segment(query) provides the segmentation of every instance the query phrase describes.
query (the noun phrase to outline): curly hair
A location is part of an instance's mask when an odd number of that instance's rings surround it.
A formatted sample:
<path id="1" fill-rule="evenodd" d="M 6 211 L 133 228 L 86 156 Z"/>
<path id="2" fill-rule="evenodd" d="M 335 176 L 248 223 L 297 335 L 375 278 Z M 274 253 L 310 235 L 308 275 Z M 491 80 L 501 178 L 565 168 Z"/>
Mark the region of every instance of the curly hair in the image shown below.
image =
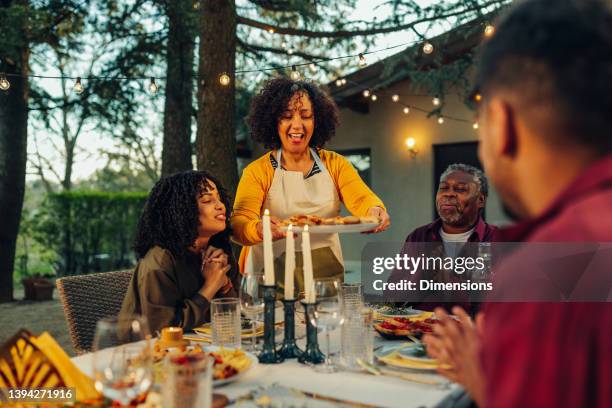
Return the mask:
<path id="1" fill-rule="evenodd" d="M 262 90 L 252 100 L 249 114 L 247 120 L 252 139 L 256 142 L 261 142 L 266 149 L 279 149 L 281 144 L 278 134 L 278 123 L 290 100 L 297 92 L 307 92 L 313 107 L 314 119 L 314 133 L 309 143 L 310 147 L 322 148 L 335 134 L 339 121 L 339 115 L 338 108 L 333 99 L 313 83 L 304 81 L 296 81 L 286 78 L 276 78 L 266 82 Z"/>
<path id="2" fill-rule="evenodd" d="M 231 254 L 230 235 L 230 201 L 227 193 L 216 178 L 205 171 L 187 171 L 162 178 L 153 187 L 148 197 L 139 220 L 133 247 L 139 259 L 145 256 L 149 249 L 156 245 L 170 251 L 175 258 L 182 259 L 186 257 L 188 249 L 195 241 L 198 235 L 199 217 L 198 199 L 204 192 L 209 190 L 211 181 L 215 184 L 227 211 L 226 228 L 211 238 L 209 244 L 224 250 L 227 254 Z"/>

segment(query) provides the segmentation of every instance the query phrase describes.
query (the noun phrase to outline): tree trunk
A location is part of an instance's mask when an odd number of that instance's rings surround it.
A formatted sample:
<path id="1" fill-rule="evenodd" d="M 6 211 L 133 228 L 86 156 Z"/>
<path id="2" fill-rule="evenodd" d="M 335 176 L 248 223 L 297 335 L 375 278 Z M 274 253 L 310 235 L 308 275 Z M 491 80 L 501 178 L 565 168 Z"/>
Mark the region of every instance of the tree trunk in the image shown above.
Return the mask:
<path id="1" fill-rule="evenodd" d="M 236 154 L 235 127 L 235 80 L 234 76 L 236 44 L 236 12 L 234 0 L 201 0 L 200 39 L 199 51 L 198 90 L 197 96 L 198 102 L 196 149 L 198 169 L 206 169 L 219 179 L 223 186 L 230 192 L 235 192 L 238 180 Z M 229 85 L 224 86 L 219 83 L 219 75 L 225 71 L 231 78 Z"/>
<path id="2" fill-rule="evenodd" d="M 167 63 L 165 104 L 164 113 L 164 132 L 162 156 L 162 176 L 192 169 L 191 120 L 193 107 L 192 102 L 194 50 L 195 34 L 193 4 L 191 0 L 178 0 L 167 3 L 166 13 L 169 20 L 169 28 L 167 48 Z"/>
<path id="3" fill-rule="evenodd" d="M 8 77 L 11 85 L 8 91 L 0 91 L 0 212 L 2 219 L 2 226 L 0 230 L 0 302 L 13 301 L 13 274 L 17 240 L 24 196 L 27 148 L 28 95 L 29 90 L 28 73 L 29 49 L 25 41 L 26 17 L 21 20 L 12 21 L 13 28 L 22 33 L 22 44 L 13 55 L 0 55 L 2 65 L 6 73 L 23 75 L 23 77 Z M 0 7 L 10 7 L 12 2 L 2 1 Z M 25 5 L 26 1 L 18 2 Z"/>

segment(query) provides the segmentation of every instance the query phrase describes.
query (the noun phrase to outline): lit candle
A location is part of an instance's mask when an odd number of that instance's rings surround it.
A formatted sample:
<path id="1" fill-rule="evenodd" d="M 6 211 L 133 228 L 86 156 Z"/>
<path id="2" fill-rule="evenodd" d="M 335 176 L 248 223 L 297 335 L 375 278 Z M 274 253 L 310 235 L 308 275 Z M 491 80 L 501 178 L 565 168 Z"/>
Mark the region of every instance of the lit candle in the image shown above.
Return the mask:
<path id="1" fill-rule="evenodd" d="M 303 265 L 304 276 L 305 296 L 306 301 L 310 303 L 314 303 L 316 299 L 315 300 L 314 286 L 313 271 L 311 254 L 310 235 L 309 237 L 308 225 L 305 225 L 302 234 L 302 243 Z"/>
<path id="2" fill-rule="evenodd" d="M 270 286 L 274 285 L 274 262 L 272 244 L 272 239 L 271 224 L 269 210 L 265 209 L 263 217 L 263 236 L 264 258 L 264 284 Z"/>
<path id="3" fill-rule="evenodd" d="M 285 272 L 284 291 L 284 295 L 286 300 L 290 300 L 294 298 L 294 280 L 295 258 L 295 249 L 294 238 L 292 230 L 292 224 L 289 224 L 287 231 L 286 241 L 285 262 Z"/>

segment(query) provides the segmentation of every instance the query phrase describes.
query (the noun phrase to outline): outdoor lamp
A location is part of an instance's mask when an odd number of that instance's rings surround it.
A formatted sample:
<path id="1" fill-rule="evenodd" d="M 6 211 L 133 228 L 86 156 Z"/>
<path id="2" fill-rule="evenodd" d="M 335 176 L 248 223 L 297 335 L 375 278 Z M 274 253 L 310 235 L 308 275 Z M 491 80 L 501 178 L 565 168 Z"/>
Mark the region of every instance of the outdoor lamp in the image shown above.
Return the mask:
<path id="1" fill-rule="evenodd" d="M 418 151 L 416 148 L 416 142 L 414 138 L 412 137 L 408 137 L 406 140 L 406 144 L 408 148 L 408 152 L 409 152 L 412 158 L 415 158 L 418 152 Z"/>

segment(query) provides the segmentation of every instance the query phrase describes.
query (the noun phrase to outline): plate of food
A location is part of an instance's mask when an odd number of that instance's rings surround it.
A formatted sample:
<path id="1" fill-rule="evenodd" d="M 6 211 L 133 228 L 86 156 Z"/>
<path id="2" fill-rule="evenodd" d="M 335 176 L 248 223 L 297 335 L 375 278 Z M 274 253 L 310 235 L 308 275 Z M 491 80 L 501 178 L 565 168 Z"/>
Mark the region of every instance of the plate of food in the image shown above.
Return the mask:
<path id="1" fill-rule="evenodd" d="M 253 333 L 251 320 L 247 319 L 241 319 L 241 338 L 243 339 L 251 337 Z M 204 324 L 201 326 L 193 328 L 193 331 L 200 336 L 210 338 L 212 338 L 212 331 L 211 322 Z M 256 337 L 262 336 L 264 331 L 264 327 L 263 322 L 256 321 Z"/>
<path id="2" fill-rule="evenodd" d="M 397 340 L 410 339 L 409 335 L 418 339 L 424 334 L 433 332 L 433 325 L 438 323 L 437 319 L 431 318 L 422 319 L 415 318 L 395 317 L 393 318 L 386 318 L 381 322 L 373 324 L 375 329 L 383 338 L 391 340 Z"/>
<path id="3" fill-rule="evenodd" d="M 416 370 L 423 370 L 427 371 L 436 370 L 440 365 L 437 360 L 430 358 L 427 354 L 425 347 L 422 343 L 411 343 L 399 345 L 386 346 L 376 352 L 375 356 L 378 362 L 394 368 Z"/>
<path id="4" fill-rule="evenodd" d="M 405 317 L 414 317 L 419 316 L 425 313 L 425 312 L 413 308 L 409 306 L 408 307 L 400 306 L 382 305 L 384 306 L 374 307 L 374 309 L 376 314 L 375 318 L 378 319 L 384 318 Z"/>
<path id="5" fill-rule="evenodd" d="M 165 358 L 167 356 L 173 364 L 187 364 L 200 358 L 204 355 L 208 356 L 214 360 L 213 367 L 213 386 L 220 386 L 237 380 L 253 367 L 258 364 L 258 360 L 256 356 L 240 349 L 233 349 L 214 346 L 209 346 L 204 349 L 199 345 L 195 345 L 182 350 L 174 349 L 169 351 L 165 350 L 159 353 L 154 353 L 154 381 L 161 384 L 163 381 Z"/>
<path id="6" fill-rule="evenodd" d="M 309 232 L 314 234 L 321 233 L 353 233 L 370 231 L 377 227 L 380 223 L 379 218 L 374 216 L 366 216 L 362 217 L 352 216 L 341 217 L 341 216 L 325 218 L 314 215 L 297 215 L 281 221 L 281 230 L 286 231 L 291 223 L 293 232 L 299 233 L 303 231 L 304 227 L 308 224 Z"/>

